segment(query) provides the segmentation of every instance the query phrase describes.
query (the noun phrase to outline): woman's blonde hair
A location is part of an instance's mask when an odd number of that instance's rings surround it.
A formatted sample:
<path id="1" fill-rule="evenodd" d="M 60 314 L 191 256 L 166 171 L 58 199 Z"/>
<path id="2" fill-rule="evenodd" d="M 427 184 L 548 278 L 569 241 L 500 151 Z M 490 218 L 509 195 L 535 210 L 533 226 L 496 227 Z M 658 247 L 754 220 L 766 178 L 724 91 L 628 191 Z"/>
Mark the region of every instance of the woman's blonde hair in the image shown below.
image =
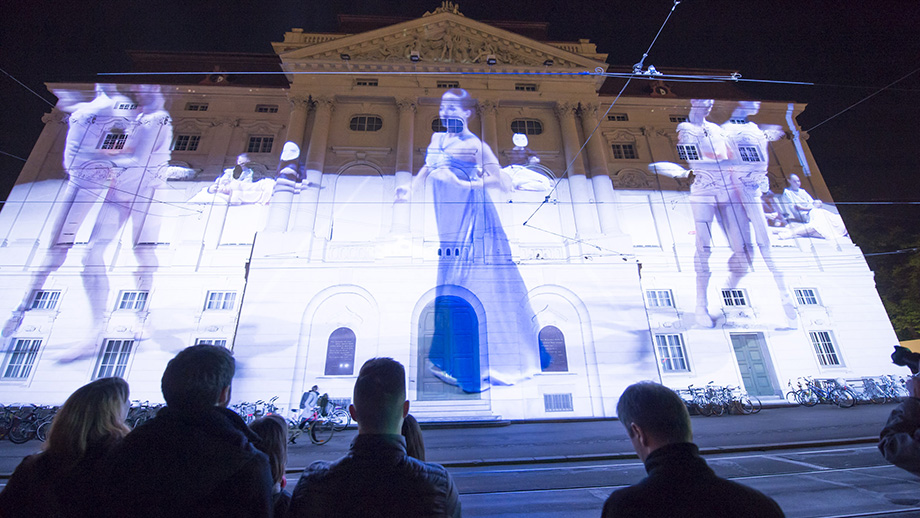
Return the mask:
<path id="1" fill-rule="evenodd" d="M 250 427 L 262 440 L 255 446 L 268 456 L 273 480 L 274 483 L 279 483 L 285 473 L 287 454 L 288 430 L 286 420 L 277 414 L 270 414 L 251 422 Z"/>
<path id="2" fill-rule="evenodd" d="M 125 414 L 129 393 L 129 386 L 123 378 L 111 377 L 96 380 L 77 389 L 56 413 L 43 448 L 45 452 L 63 461 L 76 462 L 82 459 L 90 445 L 116 440 L 128 434 L 130 430 L 125 421 Z"/>

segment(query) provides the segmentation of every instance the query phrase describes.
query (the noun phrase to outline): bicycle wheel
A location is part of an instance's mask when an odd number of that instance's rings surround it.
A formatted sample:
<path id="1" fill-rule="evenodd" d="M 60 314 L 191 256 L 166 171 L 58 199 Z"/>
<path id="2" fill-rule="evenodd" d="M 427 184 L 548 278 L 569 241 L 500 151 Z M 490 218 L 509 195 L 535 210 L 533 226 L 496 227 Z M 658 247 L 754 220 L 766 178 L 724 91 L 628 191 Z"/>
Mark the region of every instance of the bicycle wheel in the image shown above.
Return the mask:
<path id="1" fill-rule="evenodd" d="M 0 417 L 0 441 L 7 436 L 10 429 L 12 425 L 12 419 L 8 416 Z"/>
<path id="2" fill-rule="evenodd" d="M 323 419 L 321 420 L 317 420 L 311 423 L 309 431 L 310 431 L 310 437 L 312 442 L 319 445 L 324 444 L 330 440 L 335 431 L 335 425 L 331 420 Z"/>
<path id="3" fill-rule="evenodd" d="M 756 413 L 760 412 L 763 406 L 762 403 L 757 396 L 747 396 L 751 402 L 753 406 L 752 414 L 756 414 Z"/>
<path id="4" fill-rule="evenodd" d="M 351 419 L 349 412 L 343 409 L 339 408 L 339 409 L 334 410 L 330 416 L 330 419 L 333 423 L 335 431 L 339 432 L 345 430 L 350 423 Z"/>
<path id="5" fill-rule="evenodd" d="M 856 397 L 850 390 L 846 389 L 838 389 L 833 393 L 832 398 L 835 403 L 838 407 L 843 408 L 848 408 L 853 407 L 856 403 Z"/>
<path id="6" fill-rule="evenodd" d="M 9 432 L 8 437 L 11 442 L 15 444 L 22 444 L 27 442 L 35 437 L 36 429 L 36 424 L 33 422 L 20 422 L 12 427 Z"/>
<path id="7" fill-rule="evenodd" d="M 51 427 L 52 421 L 51 419 L 47 419 L 39 424 L 36 430 L 36 437 L 39 441 L 44 442 L 47 440 L 47 434 Z"/>
<path id="8" fill-rule="evenodd" d="M 807 407 L 813 407 L 817 405 L 820 400 L 816 393 L 810 389 L 806 391 L 802 391 L 797 394 L 800 404 L 801 404 Z"/>
<path id="9" fill-rule="evenodd" d="M 785 394 L 785 399 L 788 403 L 800 405 L 801 403 L 798 395 L 799 391 L 790 391 Z"/>
<path id="10" fill-rule="evenodd" d="M 696 402 L 695 404 L 698 414 L 705 416 L 711 416 L 713 413 L 713 404 L 710 402 Z"/>
<path id="11" fill-rule="evenodd" d="M 736 406 L 740 411 L 743 414 L 747 415 L 755 413 L 753 401 L 747 397 L 740 397 L 736 402 Z"/>

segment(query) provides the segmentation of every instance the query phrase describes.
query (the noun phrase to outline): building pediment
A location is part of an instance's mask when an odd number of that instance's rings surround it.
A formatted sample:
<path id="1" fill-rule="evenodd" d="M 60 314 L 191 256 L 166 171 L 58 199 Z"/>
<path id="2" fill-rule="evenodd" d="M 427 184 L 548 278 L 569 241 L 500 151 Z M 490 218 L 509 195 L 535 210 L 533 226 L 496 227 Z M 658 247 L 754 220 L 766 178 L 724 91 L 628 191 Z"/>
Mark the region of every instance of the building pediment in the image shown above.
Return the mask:
<path id="1" fill-rule="evenodd" d="M 312 61 L 341 63 L 346 55 L 352 67 L 365 63 L 417 64 L 422 65 L 487 66 L 490 57 L 496 58 L 495 66 L 530 67 L 545 68 L 550 61 L 554 69 L 594 70 L 599 67 L 606 69 L 606 63 L 467 18 L 448 10 L 427 15 L 421 18 L 362 33 L 335 38 L 318 38 L 311 34 L 287 33 L 284 43 L 274 44 L 285 66 Z"/>

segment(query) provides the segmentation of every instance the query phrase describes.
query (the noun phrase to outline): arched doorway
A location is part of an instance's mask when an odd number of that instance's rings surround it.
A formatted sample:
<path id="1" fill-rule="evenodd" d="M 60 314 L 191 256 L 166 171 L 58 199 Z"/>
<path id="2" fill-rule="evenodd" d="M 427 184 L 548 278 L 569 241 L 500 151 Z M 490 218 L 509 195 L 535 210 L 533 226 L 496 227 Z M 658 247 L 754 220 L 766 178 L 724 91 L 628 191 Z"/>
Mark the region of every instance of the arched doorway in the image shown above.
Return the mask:
<path id="1" fill-rule="evenodd" d="M 449 366 L 448 371 L 462 373 L 464 378 L 457 381 L 469 385 L 478 383 L 480 377 L 479 324 L 475 311 L 469 303 L 457 296 L 439 296 L 424 308 L 418 320 L 419 354 L 418 369 L 418 400 L 480 399 L 480 395 L 463 392 L 458 386 L 451 385 L 436 377 L 431 371 L 432 360 L 437 364 Z"/>

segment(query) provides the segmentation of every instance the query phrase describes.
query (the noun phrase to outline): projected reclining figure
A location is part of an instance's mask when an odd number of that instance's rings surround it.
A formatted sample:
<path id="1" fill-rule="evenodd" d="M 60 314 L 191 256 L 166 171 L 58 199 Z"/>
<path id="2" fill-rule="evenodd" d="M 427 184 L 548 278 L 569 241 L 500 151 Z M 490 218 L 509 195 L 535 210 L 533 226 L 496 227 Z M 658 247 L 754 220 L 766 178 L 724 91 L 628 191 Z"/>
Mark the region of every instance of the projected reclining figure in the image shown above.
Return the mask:
<path id="1" fill-rule="evenodd" d="M 137 287 L 149 286 L 150 278 L 157 265 L 155 257 L 138 249 L 134 242 L 142 226 L 155 189 L 164 182 L 156 173 L 150 158 L 158 154 L 157 163 L 168 161 L 172 135 L 160 87 L 155 85 L 139 85 L 126 95 L 118 92 L 112 87 L 98 85 L 95 99 L 58 108 L 71 113 L 63 158 L 63 167 L 68 176 L 63 202 L 56 206 L 50 244 L 42 264 L 34 275 L 17 313 L 29 309 L 33 293 L 42 289 L 48 276 L 59 269 L 74 250 L 71 246 L 84 231 L 80 228 L 93 223 L 86 249 L 80 250 L 84 267 L 82 278 L 93 326 L 89 337 L 74 337 L 78 345 L 64 352 L 60 359 L 70 361 L 94 354 L 97 334 L 101 331 L 104 314 L 108 308 L 109 284 L 106 254 L 123 237 L 130 241 L 124 244 L 133 251 L 137 262 Z M 19 318 L 15 313 L 3 328 L 4 337 L 13 334 L 19 325 Z M 132 224 L 130 236 L 122 236 L 130 219 Z"/>
<path id="2" fill-rule="evenodd" d="M 476 103 L 465 90 L 451 89 L 443 94 L 439 114 L 446 132 L 433 133 L 424 164 L 412 181 L 411 192 L 420 193 L 427 183 L 433 194 L 435 214 L 442 253 L 439 258 L 435 304 L 436 322 L 429 355 L 430 370 L 444 382 L 458 386 L 466 392 L 479 392 L 493 385 L 509 385 L 533 376 L 550 363 L 550 358 L 538 343 L 533 311 L 528 301 L 526 287 L 516 266 L 511 259 L 511 250 L 496 209 L 486 189 L 491 186 L 506 192 L 512 188 L 510 178 L 502 171 L 492 149 L 469 130 L 468 123 Z M 451 287 L 459 287 L 469 292 L 481 302 L 486 317 L 487 339 L 480 346 L 480 358 L 460 358 L 455 347 L 455 325 L 449 317 L 450 311 L 442 306 L 448 303 L 447 293 Z M 401 185 L 397 190 L 397 201 L 407 201 L 411 189 Z"/>

